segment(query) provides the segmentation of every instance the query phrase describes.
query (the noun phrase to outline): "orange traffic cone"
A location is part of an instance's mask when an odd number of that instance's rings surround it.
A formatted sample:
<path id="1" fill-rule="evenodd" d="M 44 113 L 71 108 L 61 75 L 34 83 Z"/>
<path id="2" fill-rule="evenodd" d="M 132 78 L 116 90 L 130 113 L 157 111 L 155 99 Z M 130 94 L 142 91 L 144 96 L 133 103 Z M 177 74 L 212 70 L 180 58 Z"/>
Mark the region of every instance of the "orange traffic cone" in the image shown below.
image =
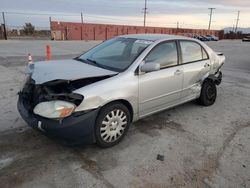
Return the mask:
<path id="1" fill-rule="evenodd" d="M 46 45 L 46 51 L 47 57 L 47 61 L 50 61 L 51 59 L 51 46 L 50 45 Z"/>

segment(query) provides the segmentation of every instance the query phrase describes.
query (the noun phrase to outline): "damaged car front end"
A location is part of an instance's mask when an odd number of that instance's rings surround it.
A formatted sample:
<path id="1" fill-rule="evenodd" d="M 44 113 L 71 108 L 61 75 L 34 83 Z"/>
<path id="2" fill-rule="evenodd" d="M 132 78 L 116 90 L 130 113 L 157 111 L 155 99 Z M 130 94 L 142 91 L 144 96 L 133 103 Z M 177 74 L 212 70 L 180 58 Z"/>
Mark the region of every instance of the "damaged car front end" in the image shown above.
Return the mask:
<path id="1" fill-rule="evenodd" d="M 68 85 L 68 87 L 62 87 L 55 84 L 57 82 L 47 83 L 49 84 L 36 85 L 30 77 L 26 83 L 22 91 L 20 93 L 19 91 L 18 109 L 23 119 L 32 127 L 40 130 L 47 134 L 51 135 L 70 141 L 79 141 L 87 143 L 93 142 L 92 132 L 93 126 L 98 109 L 88 112 L 78 112 L 74 113 L 75 107 L 80 104 L 83 99 L 82 95 L 70 93 L 70 88 L 73 86 L 69 83 L 60 83 L 63 85 Z"/>
<path id="2" fill-rule="evenodd" d="M 93 131 L 96 117 L 100 108 L 98 108 L 82 111 L 77 111 L 76 108 L 81 104 L 85 96 L 72 92 L 83 87 L 108 78 L 115 74 L 105 73 L 99 75 L 98 71 L 90 77 L 77 79 L 73 77 L 69 80 L 60 79 L 60 75 L 56 78 L 57 73 L 53 72 L 55 78 L 49 81 L 42 77 L 38 77 L 34 72 L 35 68 L 41 74 L 48 74 L 48 71 L 44 72 L 38 68 L 42 65 L 37 65 L 29 65 L 29 69 L 27 79 L 21 91 L 19 92 L 18 107 L 19 112 L 23 119 L 32 127 L 46 134 L 46 135 L 56 137 L 74 143 L 87 143 L 85 144 L 93 143 L 94 139 Z M 55 62 L 49 62 L 53 65 L 46 65 L 53 67 Z M 88 71 L 86 66 L 84 72 Z M 48 62 L 41 62 L 44 63 Z"/>

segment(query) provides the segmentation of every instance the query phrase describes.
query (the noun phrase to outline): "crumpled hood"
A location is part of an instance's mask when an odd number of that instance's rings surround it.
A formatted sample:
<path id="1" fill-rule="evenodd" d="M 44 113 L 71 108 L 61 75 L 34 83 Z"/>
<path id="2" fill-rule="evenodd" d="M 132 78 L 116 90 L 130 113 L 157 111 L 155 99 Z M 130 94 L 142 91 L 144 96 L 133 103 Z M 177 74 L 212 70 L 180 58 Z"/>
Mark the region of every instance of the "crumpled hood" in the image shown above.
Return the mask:
<path id="1" fill-rule="evenodd" d="M 57 60 L 55 61 L 47 61 L 35 62 L 31 69 L 31 77 L 35 82 L 37 84 L 43 84 L 43 83 L 55 80 L 74 80 L 87 78 L 103 76 L 112 75 L 117 74 L 117 72 L 111 71 L 91 65 L 75 60 Z"/>

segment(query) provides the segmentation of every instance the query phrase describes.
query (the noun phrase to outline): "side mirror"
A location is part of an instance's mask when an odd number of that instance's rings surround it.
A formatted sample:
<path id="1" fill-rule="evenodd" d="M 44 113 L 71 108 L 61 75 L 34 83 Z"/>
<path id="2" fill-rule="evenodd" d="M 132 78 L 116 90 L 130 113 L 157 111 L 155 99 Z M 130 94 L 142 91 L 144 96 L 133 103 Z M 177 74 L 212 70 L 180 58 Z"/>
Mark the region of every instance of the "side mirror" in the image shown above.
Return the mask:
<path id="1" fill-rule="evenodd" d="M 156 63 L 152 63 L 154 62 L 150 63 L 147 63 L 143 64 L 140 68 L 141 72 L 146 72 L 144 73 L 156 71 L 160 70 L 160 64 Z"/>

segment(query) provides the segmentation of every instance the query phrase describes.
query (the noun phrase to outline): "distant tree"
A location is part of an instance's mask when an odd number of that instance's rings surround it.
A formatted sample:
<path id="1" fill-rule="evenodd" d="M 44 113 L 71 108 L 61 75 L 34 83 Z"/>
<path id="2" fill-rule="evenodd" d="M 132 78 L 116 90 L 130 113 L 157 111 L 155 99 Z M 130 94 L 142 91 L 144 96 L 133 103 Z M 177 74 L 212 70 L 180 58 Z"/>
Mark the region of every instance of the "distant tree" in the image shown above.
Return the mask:
<path id="1" fill-rule="evenodd" d="M 25 23 L 25 25 L 23 27 L 24 32 L 26 35 L 30 35 L 34 34 L 35 30 L 35 27 L 30 23 Z"/>

